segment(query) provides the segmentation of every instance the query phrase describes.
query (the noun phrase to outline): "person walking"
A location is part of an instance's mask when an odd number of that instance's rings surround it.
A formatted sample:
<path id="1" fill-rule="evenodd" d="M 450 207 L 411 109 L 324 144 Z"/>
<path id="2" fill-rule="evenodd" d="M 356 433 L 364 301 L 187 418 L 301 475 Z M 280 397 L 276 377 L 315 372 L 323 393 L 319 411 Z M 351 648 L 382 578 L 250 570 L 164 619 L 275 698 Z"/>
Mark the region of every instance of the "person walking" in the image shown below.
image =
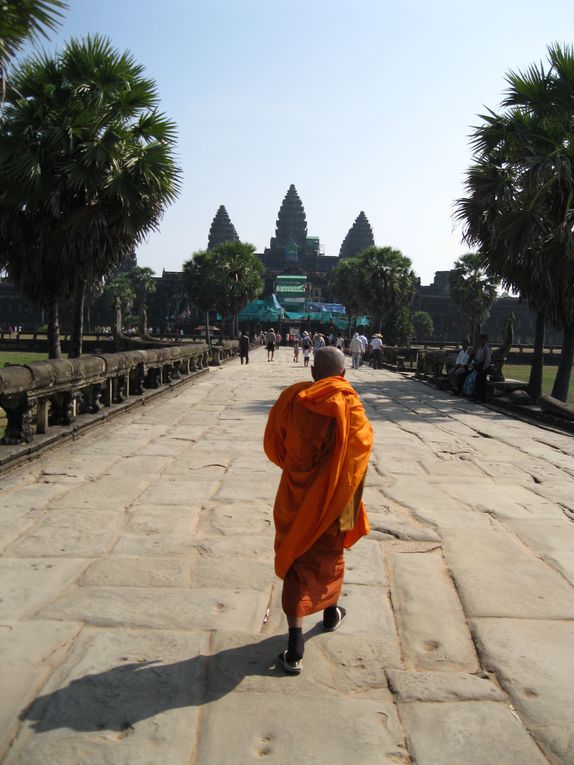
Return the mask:
<path id="1" fill-rule="evenodd" d="M 352 366 L 353 369 L 359 369 L 361 361 L 362 353 L 363 346 L 359 337 L 359 335 L 356 331 L 350 342 L 349 346 L 349 350 L 351 354 Z"/>
<path id="2" fill-rule="evenodd" d="M 278 657 L 279 664 L 287 674 L 301 673 L 304 645 L 302 630 L 304 617 L 322 611 L 322 628 L 328 632 L 336 630 L 346 616 L 346 610 L 338 605 L 344 574 L 344 550 L 370 531 L 362 496 L 365 476 L 373 441 L 373 432 L 357 393 L 344 378 L 345 364 L 344 354 L 332 345 L 316 351 L 311 369 L 314 382 L 299 382 L 284 390 L 270 411 L 264 437 L 264 452 L 282 471 L 274 507 L 275 539 L 275 573 L 283 580 L 282 605 L 288 624 L 288 647 Z"/>
<path id="3" fill-rule="evenodd" d="M 302 343 L 303 354 L 304 360 L 304 366 L 308 368 L 310 356 L 311 350 L 311 339 L 308 332 L 305 331 L 303 334 Z"/>
<path id="4" fill-rule="evenodd" d="M 382 355 L 383 343 L 382 338 L 380 334 L 374 334 L 370 342 L 372 353 L 372 365 L 374 369 L 382 369 Z"/>
<path id="5" fill-rule="evenodd" d="M 248 335 L 242 330 L 239 337 L 239 348 L 241 364 L 243 365 L 245 359 L 245 364 L 249 364 L 249 351 L 250 341 Z"/>
<path id="6" fill-rule="evenodd" d="M 298 362 L 299 356 L 299 337 L 295 335 L 293 338 L 293 360 L 294 362 Z"/>
<path id="7" fill-rule="evenodd" d="M 276 336 L 274 330 L 272 328 L 267 331 L 266 336 L 267 358 L 268 362 L 273 360 L 275 351 L 276 343 Z"/>

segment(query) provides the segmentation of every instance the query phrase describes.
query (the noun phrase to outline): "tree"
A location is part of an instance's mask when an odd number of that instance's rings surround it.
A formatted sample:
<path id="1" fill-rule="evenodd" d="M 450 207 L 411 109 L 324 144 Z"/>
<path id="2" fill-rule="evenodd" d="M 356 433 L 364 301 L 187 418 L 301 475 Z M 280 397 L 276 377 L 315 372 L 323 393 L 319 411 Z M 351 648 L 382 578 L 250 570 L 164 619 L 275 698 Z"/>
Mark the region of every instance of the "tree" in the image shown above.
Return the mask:
<path id="1" fill-rule="evenodd" d="M 450 273 L 449 280 L 452 299 L 459 311 L 467 329 L 470 333 L 471 343 L 477 347 L 482 325 L 488 317 L 490 307 L 496 298 L 498 279 L 492 277 L 483 264 L 482 257 L 477 253 L 467 253 L 459 258 L 455 263 L 454 268 Z"/>
<path id="2" fill-rule="evenodd" d="M 463 235 L 467 242 L 476 245 L 485 265 L 502 280 L 505 287 L 519 292 L 537 313 L 535 357 L 528 390 L 536 398 L 540 393 L 544 328 L 544 320 L 548 321 L 564 331 L 561 357 L 552 395 L 563 400 L 567 398 L 574 352 L 574 178 L 572 163 L 572 125 L 574 118 L 574 52 L 571 46 L 552 45 L 548 49 L 547 65 L 531 65 L 526 72 L 510 72 L 506 77 L 508 88 L 499 114 L 491 111 L 481 117 L 484 123 L 475 129 L 472 140 L 474 163 L 467 173 L 466 186 L 467 196 L 457 201 L 456 216 L 464 225 Z"/>
<path id="3" fill-rule="evenodd" d="M 232 316 L 232 338 L 237 330 L 237 315 L 249 302 L 257 297 L 262 292 L 264 284 L 262 279 L 263 267 L 256 255 L 254 245 L 237 241 L 228 241 L 214 247 L 211 251 L 215 271 L 214 276 L 219 284 L 216 293 L 215 308 L 225 317 Z"/>
<path id="4" fill-rule="evenodd" d="M 104 288 L 103 295 L 110 308 L 112 320 L 111 324 L 114 335 L 120 334 L 122 329 L 122 317 L 128 314 L 132 309 L 136 295 L 133 281 L 128 272 L 123 273 L 119 273 L 107 282 Z"/>
<path id="5" fill-rule="evenodd" d="M 407 346 L 409 345 L 415 331 L 408 306 L 405 305 L 400 307 L 394 312 L 389 315 L 385 323 L 385 339 L 389 341 L 391 345 Z"/>
<path id="6" fill-rule="evenodd" d="M 432 318 L 428 312 L 419 310 L 413 313 L 411 319 L 413 326 L 414 335 L 417 341 L 422 341 L 426 339 L 430 339 L 434 333 L 434 326 Z"/>
<path id="7" fill-rule="evenodd" d="M 156 291 L 155 273 L 151 268 L 137 266 L 126 273 L 129 278 L 133 287 L 135 295 L 138 311 L 138 323 L 139 333 L 142 338 L 147 333 L 147 327 L 146 314 L 147 310 L 146 301 L 148 296 Z"/>
<path id="8" fill-rule="evenodd" d="M 59 24 L 62 16 L 61 11 L 68 8 L 67 3 L 60 0 L 3 0 L 0 17 L 0 97 L 5 93 L 5 89 L 8 64 L 28 39 L 37 40 L 40 36 L 47 37 L 49 31 L 55 30 Z"/>
<path id="9" fill-rule="evenodd" d="M 214 259 L 213 251 L 204 250 L 195 252 L 190 259 L 183 264 L 183 280 L 185 288 L 191 301 L 201 310 L 205 313 L 205 328 L 206 342 L 210 345 L 209 315 L 211 310 L 215 308 L 219 286 Z"/>
<path id="10" fill-rule="evenodd" d="M 388 246 L 381 248 L 373 246 L 359 255 L 357 259 L 360 263 L 361 279 L 362 283 L 361 287 L 364 297 L 364 304 L 369 314 L 374 317 L 374 323 L 380 332 L 383 325 L 387 323 L 401 308 L 409 304 L 416 291 L 418 280 L 412 268 L 411 260 L 398 250 Z"/>
<path id="11" fill-rule="evenodd" d="M 80 355 L 83 323 L 83 305 L 86 286 L 109 274 L 159 222 L 166 207 L 177 197 L 181 174 L 174 161 L 175 125 L 157 111 L 159 99 L 155 83 L 145 77 L 142 68 L 128 52 L 118 53 L 105 38 L 97 36 L 69 42 L 57 57 L 38 56 L 23 63 L 11 79 L 0 134 L 0 265 L 5 265 L 16 285 L 31 298 L 52 306 L 74 295 L 74 309 L 70 356 Z M 57 274 L 57 289 L 24 277 L 42 272 Z"/>
<path id="12" fill-rule="evenodd" d="M 348 336 L 350 337 L 352 329 L 352 319 L 364 311 L 364 302 L 361 263 L 357 257 L 351 257 L 344 259 L 340 259 L 335 272 L 334 279 L 334 291 L 337 298 L 344 306 L 349 317 Z"/>

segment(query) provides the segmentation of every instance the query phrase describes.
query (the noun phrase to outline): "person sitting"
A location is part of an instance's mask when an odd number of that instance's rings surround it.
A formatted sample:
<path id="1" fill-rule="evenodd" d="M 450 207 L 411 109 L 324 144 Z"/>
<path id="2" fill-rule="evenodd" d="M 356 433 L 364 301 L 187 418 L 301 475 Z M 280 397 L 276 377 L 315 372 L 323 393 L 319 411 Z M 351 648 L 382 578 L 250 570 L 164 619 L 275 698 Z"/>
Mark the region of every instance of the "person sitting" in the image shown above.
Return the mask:
<path id="1" fill-rule="evenodd" d="M 468 352 L 469 344 L 465 339 L 462 344 L 462 347 L 457 356 L 454 367 L 449 374 L 452 386 L 452 390 L 455 395 L 459 395 L 462 391 L 465 379 L 470 371 L 469 365 L 470 357 Z"/>

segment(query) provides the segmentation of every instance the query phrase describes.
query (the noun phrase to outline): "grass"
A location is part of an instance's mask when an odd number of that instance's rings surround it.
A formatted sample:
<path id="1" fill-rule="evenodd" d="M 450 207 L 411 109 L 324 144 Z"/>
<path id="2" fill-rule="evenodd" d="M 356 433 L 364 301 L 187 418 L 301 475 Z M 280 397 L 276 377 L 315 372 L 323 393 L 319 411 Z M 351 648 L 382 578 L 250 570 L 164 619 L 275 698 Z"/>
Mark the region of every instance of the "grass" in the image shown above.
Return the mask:
<path id="1" fill-rule="evenodd" d="M 522 381 L 528 382 L 530 373 L 530 365 L 517 365 L 508 363 L 504 365 L 503 370 L 505 377 Z M 542 392 L 549 395 L 551 394 L 557 370 L 557 366 L 544 366 L 543 373 Z M 571 379 L 568 398 L 568 403 L 574 405 L 574 385 Z"/>
<path id="2" fill-rule="evenodd" d="M 43 353 L 25 352 L 0 351 L 0 367 L 4 366 L 5 363 L 16 364 L 24 364 L 47 359 L 47 354 Z"/>

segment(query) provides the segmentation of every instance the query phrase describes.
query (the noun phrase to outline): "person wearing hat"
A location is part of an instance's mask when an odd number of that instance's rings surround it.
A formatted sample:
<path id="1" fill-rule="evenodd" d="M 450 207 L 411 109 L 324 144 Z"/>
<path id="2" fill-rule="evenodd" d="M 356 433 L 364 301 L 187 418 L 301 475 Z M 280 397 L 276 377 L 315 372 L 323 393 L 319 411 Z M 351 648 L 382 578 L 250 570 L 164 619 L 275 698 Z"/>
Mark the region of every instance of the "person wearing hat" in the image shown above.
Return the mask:
<path id="1" fill-rule="evenodd" d="M 370 344 L 372 351 L 372 356 L 373 358 L 372 365 L 374 369 L 382 369 L 382 352 L 383 344 L 381 334 L 375 333 L 371 339 Z"/>

